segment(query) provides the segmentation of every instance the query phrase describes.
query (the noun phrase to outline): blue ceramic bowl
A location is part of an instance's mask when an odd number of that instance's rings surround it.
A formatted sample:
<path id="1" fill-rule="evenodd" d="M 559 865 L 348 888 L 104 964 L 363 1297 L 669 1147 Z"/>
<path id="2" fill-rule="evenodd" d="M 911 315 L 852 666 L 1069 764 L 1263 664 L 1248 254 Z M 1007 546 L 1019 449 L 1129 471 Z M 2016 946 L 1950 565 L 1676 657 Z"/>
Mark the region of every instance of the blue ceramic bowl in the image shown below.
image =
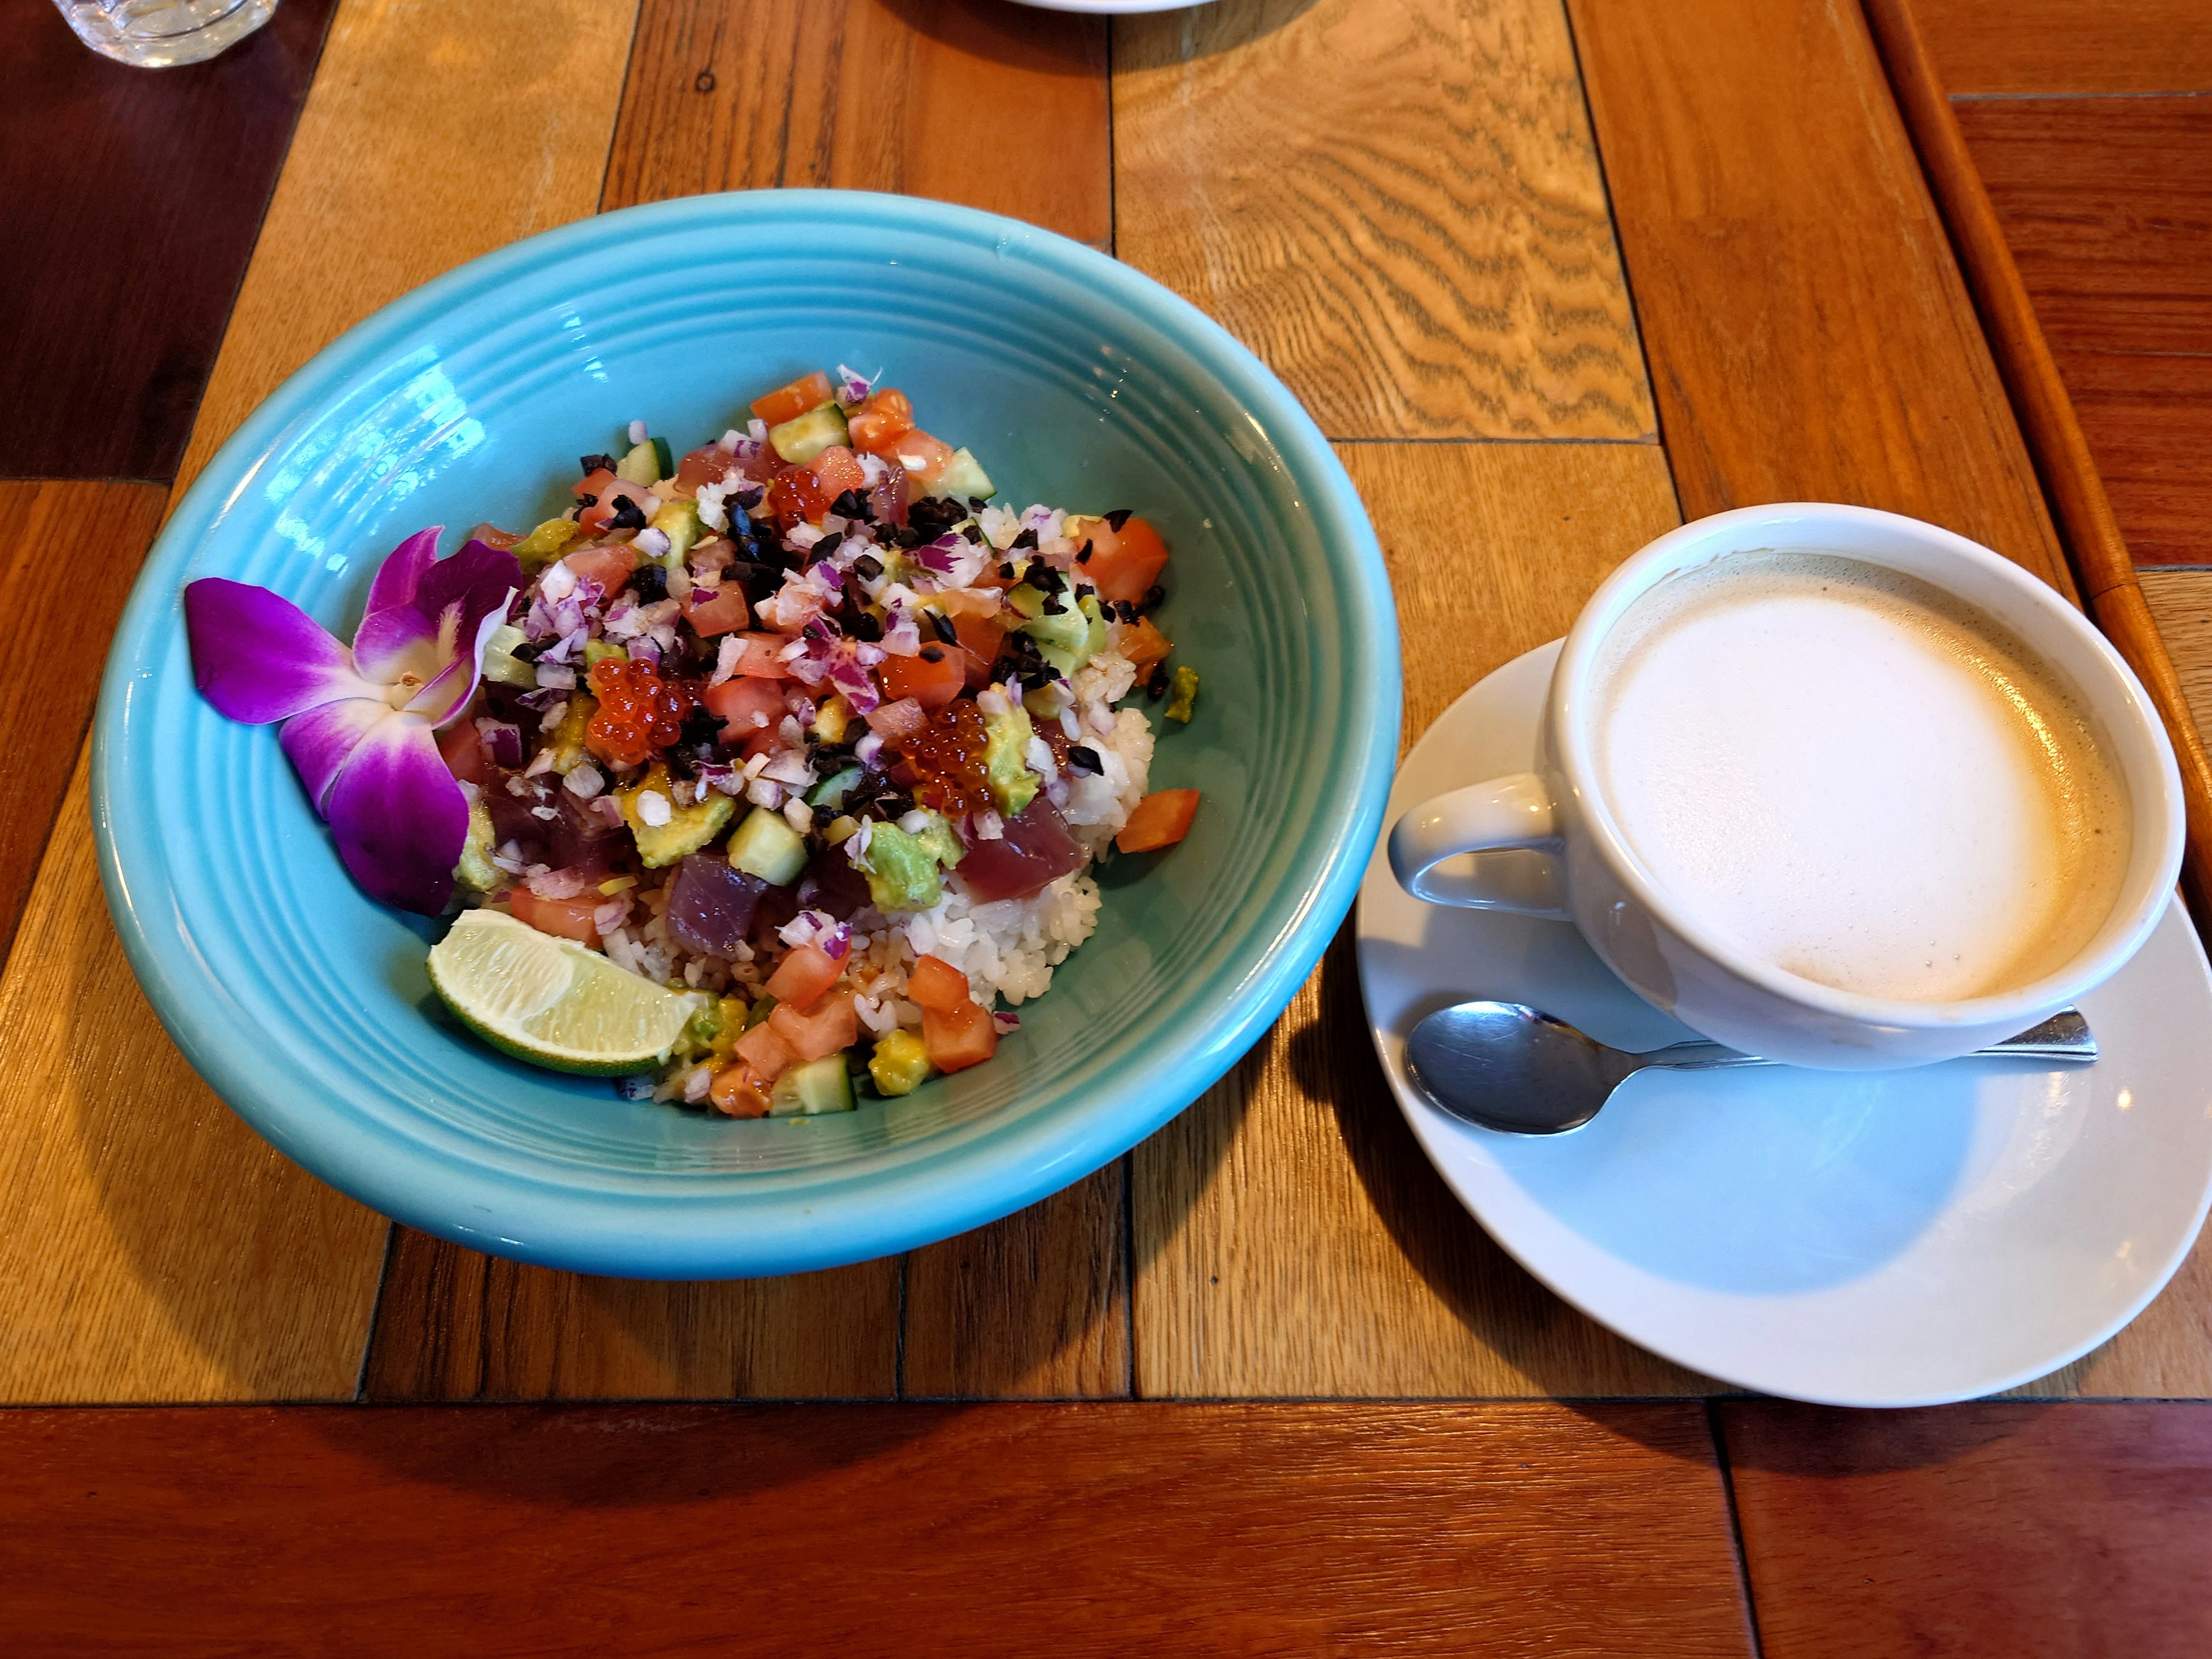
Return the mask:
<path id="1" fill-rule="evenodd" d="M 325 349 L 250 417 L 198 479 L 160 538 L 125 613 L 99 703 L 92 796 L 107 897 L 135 970 L 167 1029 L 199 1073 L 260 1134 L 321 1178 L 398 1220 L 499 1255 L 601 1273 L 676 1278 L 776 1274 L 880 1255 L 972 1228 L 1050 1194 L 1123 1152 L 1182 1109 L 1255 1041 L 1311 969 L 1351 901 L 1377 831 L 1397 743 L 1400 672 L 1391 594 L 1374 536 L 1346 476 L 1298 403 L 1255 359 L 1193 307 L 1114 260 L 1019 222 L 923 201 L 848 192 L 769 191 L 682 199 L 583 221 L 465 264 L 376 314 Z M 1163 623 L 1205 682 L 1194 722 L 1161 733 L 1152 787 L 1198 786 L 1206 798 L 1190 838 L 1170 852 L 1108 866 L 1101 924 L 988 1064 L 836 1118 L 734 1122 L 616 1097 L 610 1085 L 513 1064 L 471 1039 L 442 1012 L 423 971 L 436 925 L 378 907 L 354 888 L 269 729 L 228 723 L 194 691 L 179 596 L 187 580 L 215 574 L 272 587 L 348 638 L 379 559 L 418 526 L 529 524 L 557 509 L 576 454 L 607 448 L 636 416 L 683 449 L 726 428 L 762 389 L 841 361 L 908 389 L 930 430 L 976 451 L 1007 499 L 1093 510 L 1133 505 L 1160 526 L 1174 550 Z"/>

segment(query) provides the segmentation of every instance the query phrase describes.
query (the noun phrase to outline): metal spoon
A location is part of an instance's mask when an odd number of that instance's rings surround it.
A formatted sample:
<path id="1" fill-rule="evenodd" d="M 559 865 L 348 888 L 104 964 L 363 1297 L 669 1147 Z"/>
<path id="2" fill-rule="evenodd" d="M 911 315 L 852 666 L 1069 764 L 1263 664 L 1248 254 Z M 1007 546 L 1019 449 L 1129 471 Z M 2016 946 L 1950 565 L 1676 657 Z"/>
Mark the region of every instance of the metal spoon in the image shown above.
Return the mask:
<path id="1" fill-rule="evenodd" d="M 1778 1064 L 1706 1041 L 1688 1041 L 1642 1054 L 1618 1050 L 1533 1007 L 1505 1002 L 1474 1000 L 1440 1010 L 1419 1021 L 1408 1040 L 1405 1054 L 1409 1072 L 1428 1098 L 1444 1111 L 1484 1127 L 1517 1133 L 1554 1133 L 1579 1128 L 1595 1117 L 1622 1080 L 1643 1068 L 1704 1069 Z M 2028 1031 L 1975 1052 L 1979 1055 L 2029 1059 L 2063 1064 L 2088 1064 L 2099 1057 L 2095 1038 L 2079 1011 L 2069 1007 Z"/>

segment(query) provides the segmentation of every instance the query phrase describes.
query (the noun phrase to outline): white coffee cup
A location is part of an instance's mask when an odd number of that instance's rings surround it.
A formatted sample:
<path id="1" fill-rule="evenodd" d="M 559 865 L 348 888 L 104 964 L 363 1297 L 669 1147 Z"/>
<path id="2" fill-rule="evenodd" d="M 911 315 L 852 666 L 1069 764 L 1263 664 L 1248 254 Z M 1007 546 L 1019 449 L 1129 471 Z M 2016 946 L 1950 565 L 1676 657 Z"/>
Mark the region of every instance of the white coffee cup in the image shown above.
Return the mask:
<path id="1" fill-rule="evenodd" d="M 2179 879 L 2185 814 L 2178 769 L 2164 729 L 2134 673 L 2081 612 L 2022 568 L 1962 537 L 1902 516 L 1846 505 L 1783 504 L 1727 512 L 1677 528 L 1628 558 L 1583 608 L 1562 647 L 1541 718 L 1538 769 L 1451 792 L 1408 811 L 1391 830 L 1388 848 L 1394 872 L 1409 893 L 1434 902 L 1570 919 L 1609 968 L 1646 1000 L 1711 1039 L 1780 1061 L 1829 1069 L 1887 1069 L 1955 1058 L 2038 1024 L 2111 976 L 2144 943 Z M 1629 842 L 1601 785 L 1593 744 L 1594 689 L 1605 642 L 1627 611 L 1659 583 L 1730 555 L 1766 550 L 1829 554 L 1917 579 L 2037 657 L 2083 711 L 2128 802 L 2130 843 L 2115 898 L 2103 923 L 2061 966 L 2020 987 L 1949 1001 L 1905 1000 L 1865 995 L 1792 973 L 1742 947 L 1665 888 Z"/>

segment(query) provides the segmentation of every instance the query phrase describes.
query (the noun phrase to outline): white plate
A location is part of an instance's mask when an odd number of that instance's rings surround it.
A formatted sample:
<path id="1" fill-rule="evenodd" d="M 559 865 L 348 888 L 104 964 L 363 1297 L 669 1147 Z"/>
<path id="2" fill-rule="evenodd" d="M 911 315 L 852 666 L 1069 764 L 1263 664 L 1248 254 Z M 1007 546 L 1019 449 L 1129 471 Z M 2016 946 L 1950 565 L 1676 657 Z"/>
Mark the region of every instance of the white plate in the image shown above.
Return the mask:
<path id="1" fill-rule="evenodd" d="M 1556 1138 L 1507 1136 L 1465 1125 L 1425 1103 L 1402 1069 L 1404 1036 L 1426 1012 L 1471 997 L 1529 1002 L 1624 1048 L 1649 1049 L 1690 1034 L 1615 980 L 1567 923 L 1425 905 L 1402 893 L 1377 849 L 1356 911 L 1361 980 L 1373 1039 L 1399 1102 L 1426 1154 L 1468 1208 L 1522 1265 L 1571 1304 L 1657 1354 L 1747 1389 L 1827 1404 L 1904 1407 L 1976 1397 L 2033 1380 L 2081 1356 L 2123 1327 L 2155 1297 L 2191 1249 L 2212 1200 L 2212 973 L 2178 900 L 2135 960 L 2082 1003 L 2104 1056 L 2083 1069 L 1972 1060 L 1911 1071 L 1848 1075 L 1802 1071 L 1640 1074 L 1583 1130 Z M 1385 822 L 1432 793 L 1529 767 L 1557 642 L 1517 658 L 1466 693 L 1424 736 L 1401 769 Z"/>

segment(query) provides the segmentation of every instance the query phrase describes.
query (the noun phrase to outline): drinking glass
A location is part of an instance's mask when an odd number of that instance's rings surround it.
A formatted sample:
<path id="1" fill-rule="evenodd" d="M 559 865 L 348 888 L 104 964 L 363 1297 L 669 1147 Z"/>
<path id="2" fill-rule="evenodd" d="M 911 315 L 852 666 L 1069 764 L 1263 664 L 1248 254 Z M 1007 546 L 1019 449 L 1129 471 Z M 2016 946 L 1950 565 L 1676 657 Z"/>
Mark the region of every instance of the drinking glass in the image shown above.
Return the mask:
<path id="1" fill-rule="evenodd" d="M 54 0 L 74 31 L 91 49 L 119 62 L 146 68 L 162 68 L 198 62 L 213 57 L 269 21 L 278 0 Z"/>

